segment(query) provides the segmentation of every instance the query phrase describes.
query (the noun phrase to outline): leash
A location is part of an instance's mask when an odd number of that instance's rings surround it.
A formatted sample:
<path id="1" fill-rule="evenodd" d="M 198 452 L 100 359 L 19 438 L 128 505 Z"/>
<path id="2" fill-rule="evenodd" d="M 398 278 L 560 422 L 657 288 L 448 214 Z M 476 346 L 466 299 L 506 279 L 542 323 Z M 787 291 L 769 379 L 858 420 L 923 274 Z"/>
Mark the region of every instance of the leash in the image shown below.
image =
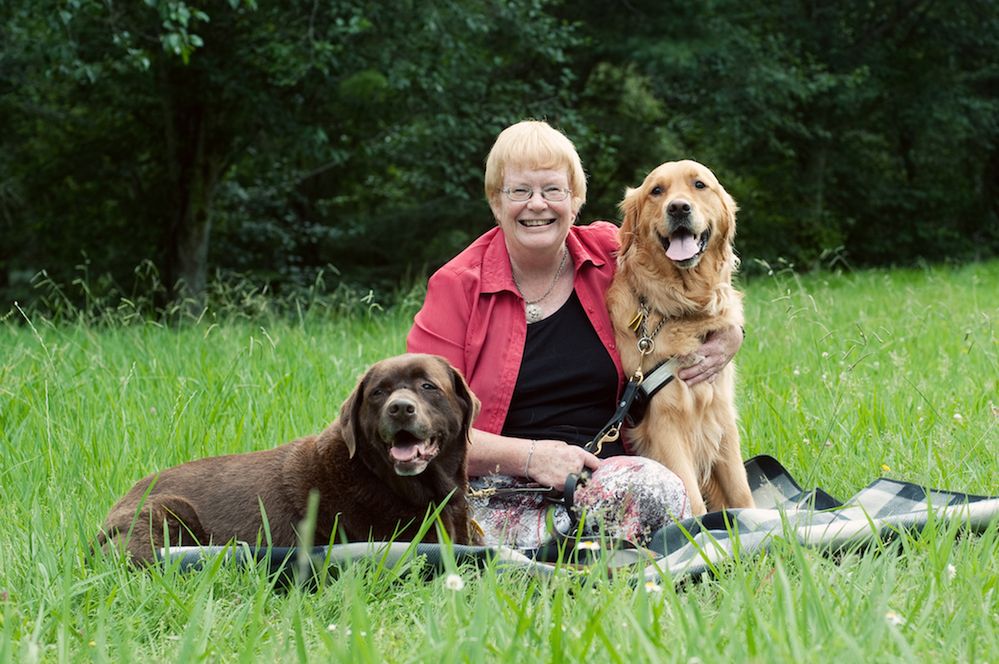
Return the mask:
<path id="1" fill-rule="evenodd" d="M 655 348 L 654 340 L 667 320 L 667 316 L 662 313 L 655 328 L 649 334 L 647 326 L 651 311 L 643 295 L 639 297 L 639 310 L 629 323 L 629 328 L 633 329 L 637 337 L 637 347 L 641 355 L 639 366 L 629 380 L 611 418 L 583 448 L 592 453 L 599 455 L 604 444 L 619 441 L 622 426 L 626 423 L 633 427 L 641 421 L 653 396 L 674 379 L 677 366 L 677 358 L 670 358 L 655 366 L 646 377 L 641 367 L 645 357 L 653 352 Z"/>
<path id="2" fill-rule="evenodd" d="M 466 495 L 467 498 L 477 499 L 498 496 L 522 494 L 553 494 L 554 490 L 552 486 L 529 485 L 527 486 L 505 487 L 486 487 L 476 490 L 470 490 Z"/>
<path id="3" fill-rule="evenodd" d="M 470 499 L 479 499 L 510 495 L 533 494 L 541 494 L 544 499 L 556 503 L 561 502 L 573 517 L 574 495 L 577 489 L 587 482 L 591 473 L 586 469 L 577 474 L 569 474 L 566 479 L 564 490 L 560 492 L 549 486 L 532 485 L 509 487 L 487 487 L 476 490 L 470 490 L 465 496 Z"/>
<path id="4" fill-rule="evenodd" d="M 604 444 L 618 441 L 623 423 L 644 379 L 640 366 L 629 381 L 612 417 L 597 433 L 592 440 L 584 445 L 585 450 L 596 455 L 600 454 Z"/>
<path id="5" fill-rule="evenodd" d="M 652 398 L 663 388 L 675 379 L 675 372 L 679 366 L 676 358 L 670 358 L 658 364 L 645 376 L 639 368 L 630 379 L 612 417 L 584 448 L 591 453 L 599 455 L 604 444 L 615 442 L 620 438 L 621 429 L 624 424 L 634 428 L 643 419 Z"/>

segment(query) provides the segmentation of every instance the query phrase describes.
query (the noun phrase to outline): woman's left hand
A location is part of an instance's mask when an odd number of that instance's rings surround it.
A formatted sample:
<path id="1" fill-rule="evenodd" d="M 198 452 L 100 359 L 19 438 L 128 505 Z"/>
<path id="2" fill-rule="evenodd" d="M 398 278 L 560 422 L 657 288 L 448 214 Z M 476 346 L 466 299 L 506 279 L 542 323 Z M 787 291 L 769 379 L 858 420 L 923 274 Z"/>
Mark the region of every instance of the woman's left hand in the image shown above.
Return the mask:
<path id="1" fill-rule="evenodd" d="M 740 327 L 734 325 L 727 328 L 713 331 L 708 335 L 696 354 L 701 358 L 698 362 L 679 371 L 676 375 L 690 386 L 705 381 L 713 381 L 718 373 L 730 362 L 741 346 L 743 341 L 743 334 Z"/>

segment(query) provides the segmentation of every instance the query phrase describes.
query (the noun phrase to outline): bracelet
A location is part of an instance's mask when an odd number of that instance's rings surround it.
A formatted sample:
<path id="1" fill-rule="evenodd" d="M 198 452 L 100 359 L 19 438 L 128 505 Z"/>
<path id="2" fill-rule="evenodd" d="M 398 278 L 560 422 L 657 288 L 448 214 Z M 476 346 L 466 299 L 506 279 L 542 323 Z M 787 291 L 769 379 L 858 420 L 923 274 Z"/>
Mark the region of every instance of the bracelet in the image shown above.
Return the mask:
<path id="1" fill-rule="evenodd" d="M 532 440 L 530 449 L 525 463 L 523 475 L 526 478 L 530 477 L 529 474 L 529 469 L 530 463 L 534 453 L 538 440 Z"/>

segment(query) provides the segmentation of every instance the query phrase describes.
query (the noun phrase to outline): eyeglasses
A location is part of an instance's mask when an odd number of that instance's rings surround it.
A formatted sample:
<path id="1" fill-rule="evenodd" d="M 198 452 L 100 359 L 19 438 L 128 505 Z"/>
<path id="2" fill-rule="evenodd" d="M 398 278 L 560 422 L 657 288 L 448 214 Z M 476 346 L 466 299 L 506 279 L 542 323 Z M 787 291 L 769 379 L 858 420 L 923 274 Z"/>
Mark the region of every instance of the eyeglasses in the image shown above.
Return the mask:
<path id="1" fill-rule="evenodd" d="M 500 190 L 512 201 L 519 202 L 524 202 L 530 200 L 534 194 L 534 189 L 526 185 L 519 185 L 505 188 Z M 564 188 L 551 185 L 543 187 L 540 191 L 541 195 L 546 201 L 555 202 L 560 202 L 566 200 L 571 193 L 570 188 Z"/>

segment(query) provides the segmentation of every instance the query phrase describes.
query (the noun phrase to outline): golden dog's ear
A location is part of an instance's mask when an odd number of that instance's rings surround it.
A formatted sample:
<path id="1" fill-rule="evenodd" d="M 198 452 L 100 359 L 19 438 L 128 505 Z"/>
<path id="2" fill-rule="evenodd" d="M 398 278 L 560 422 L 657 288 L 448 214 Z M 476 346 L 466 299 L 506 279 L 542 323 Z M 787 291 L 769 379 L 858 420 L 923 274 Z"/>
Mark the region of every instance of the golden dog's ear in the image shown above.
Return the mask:
<path id="1" fill-rule="evenodd" d="M 362 439 L 363 433 L 360 429 L 361 416 L 360 417 L 364 391 L 370 374 L 370 368 L 360 380 L 355 388 L 342 405 L 339 416 L 336 423 L 340 434 L 348 450 L 350 459 L 355 455 L 357 440 Z"/>
<path id="2" fill-rule="evenodd" d="M 467 440 L 470 440 L 469 436 L 472 425 L 480 410 L 481 405 L 479 400 L 470 389 L 463 375 L 456 369 L 443 357 L 438 357 L 438 359 L 450 373 L 452 378 L 452 385 L 455 396 L 462 404 L 463 419 L 462 426 L 464 434 Z"/>
<path id="3" fill-rule="evenodd" d="M 738 210 L 738 205 L 734 199 L 724 188 L 720 188 L 720 196 L 725 217 L 725 226 L 722 234 L 725 241 L 730 244 L 733 242 L 736 228 L 736 214 Z"/>
<path id="4" fill-rule="evenodd" d="M 626 254 L 634 242 L 634 238 L 639 210 L 640 189 L 626 188 L 625 196 L 619 205 L 619 209 L 622 215 L 622 222 L 619 231 L 619 241 L 620 243 L 619 256 Z"/>

